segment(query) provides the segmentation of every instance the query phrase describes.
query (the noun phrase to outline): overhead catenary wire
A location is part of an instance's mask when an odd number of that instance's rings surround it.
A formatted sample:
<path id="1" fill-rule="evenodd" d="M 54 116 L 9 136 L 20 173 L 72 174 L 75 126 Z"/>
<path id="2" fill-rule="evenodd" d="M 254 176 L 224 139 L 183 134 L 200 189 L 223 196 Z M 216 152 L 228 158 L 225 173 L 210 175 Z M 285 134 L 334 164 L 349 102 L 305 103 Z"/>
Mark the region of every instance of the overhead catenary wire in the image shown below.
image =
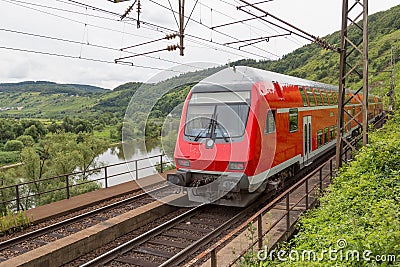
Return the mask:
<path id="1" fill-rule="evenodd" d="M 60 57 L 65 58 L 78 59 L 82 60 L 95 62 L 102 63 L 115 64 L 115 62 L 114 61 L 110 61 L 99 59 L 82 57 L 70 55 L 54 53 L 50 52 L 41 51 L 25 49 L 12 47 L 0 46 L 0 49 L 15 51 L 24 52 L 43 55 Z M 131 63 L 130 66 L 140 68 L 156 70 L 161 71 L 166 71 L 175 72 L 183 74 L 185 72 L 175 71 L 177 70 L 164 69 L 155 67 L 139 65 Z"/>
<path id="2" fill-rule="evenodd" d="M 238 38 L 220 31 L 213 29 L 209 26 L 205 25 L 204 23 L 200 23 L 200 22 L 192 18 L 190 18 L 190 20 L 208 29 L 216 32 L 226 37 L 231 38 L 235 40 L 238 40 Z M 173 10 L 172 10 L 166 6 L 163 5 L 153 0 L 150 0 L 148 1 L 173 12 L 177 13 L 177 11 Z M 259 50 L 268 54 L 273 55 L 279 58 L 280 57 L 271 52 L 261 48 L 255 46 L 253 47 Z M 186 15 L 185 18 L 189 19 Z M 266 57 L 262 56 L 261 57 L 265 58 Z M 209 41 L 213 42 L 212 40 Z M 260 55 L 258 56 L 260 57 Z"/>
<path id="3" fill-rule="evenodd" d="M 163 40 L 169 40 L 174 38 L 178 35 L 175 33 L 173 34 L 169 34 L 162 38 L 157 39 L 145 42 L 140 43 L 135 45 L 133 45 L 119 49 L 122 51 L 132 48 L 144 45 L 153 43 Z"/>
<path id="4" fill-rule="evenodd" d="M 81 15 L 85 15 L 85 13 L 68 10 L 58 8 L 54 8 L 50 6 L 46 6 L 27 2 L 15 0 L 11 1 L 7 0 L 0 0 L 0 1 L 5 2 L 22 7 L 42 13 L 69 21 L 80 24 L 85 24 L 84 22 L 80 21 L 67 17 L 52 13 L 48 12 L 35 8 L 30 7 L 23 5 L 23 4 L 42 7 L 44 8 L 62 11 Z M 114 32 L 120 33 L 142 38 L 151 39 L 151 38 L 147 36 L 130 33 L 127 33 L 119 30 L 108 28 L 103 26 L 99 26 L 94 24 L 87 23 L 87 25 L 96 28 L 109 31 Z M 119 20 L 88 14 L 88 16 L 89 16 L 102 19 L 109 20 L 116 22 L 120 22 L 120 20 Z M 112 14 L 115 16 L 115 15 L 119 16 L 120 15 L 116 13 Z M 60 0 L 55 0 L 58 1 Z"/>
<path id="5" fill-rule="evenodd" d="M 259 40 L 263 40 L 267 39 L 269 40 L 271 38 L 285 36 L 289 34 L 279 34 L 281 35 L 276 35 L 260 37 L 253 38 L 244 40 L 240 40 L 231 42 L 225 43 L 227 45 L 240 43 L 245 42 L 255 41 Z"/>
<path id="6" fill-rule="evenodd" d="M 142 24 L 143 23 L 154 28 L 152 29 L 158 31 L 165 33 L 165 31 L 169 32 L 173 32 L 176 30 L 162 26 L 151 23 L 146 22 L 142 20 Z M 192 34 L 187 34 L 186 32 L 185 36 L 188 37 L 193 37 L 193 38 L 215 44 L 219 46 L 224 46 L 224 44 L 209 40 L 206 39 Z M 96 9 L 97 10 L 111 14 L 117 15 L 119 14 L 113 12 L 93 7 L 94 6 L 87 5 L 74 0 L 65 0 L 74 3 L 79 4 L 83 6 L 88 6 Z M 241 50 L 237 48 L 233 47 L 229 47 L 230 49 L 237 50 L 244 53 L 261 58 L 265 58 L 265 56 L 252 52 L 244 50 Z M 279 58 L 279 56 L 271 52 L 267 51 L 266 52 L 268 53 L 278 58 Z M 128 17 L 126 17 L 134 21 L 136 21 L 136 19 Z M 169 10 L 169 8 L 164 6 L 162 7 L 168 10 Z M 157 2 L 151 1 L 152 2 L 158 5 L 159 5 Z M 239 55 L 236 53 L 230 53 L 232 54 Z M 202 24 L 197 21 L 195 22 L 197 23 Z"/>
<path id="7" fill-rule="evenodd" d="M 195 5 L 194 5 L 192 10 L 190 14 L 184 27 L 185 30 L 187 26 L 187 25 L 189 22 L 198 3 L 199 1 L 200 0 L 196 0 Z M 172 7 L 171 8 L 172 10 Z"/>
<path id="8" fill-rule="evenodd" d="M 128 16 L 130 12 L 131 12 L 137 1 L 138 0 L 135 0 L 132 5 L 130 5 L 123 15 L 121 15 L 120 19 L 122 20 L 127 16 Z"/>
<path id="9" fill-rule="evenodd" d="M 220 28 L 218 27 L 223 27 L 235 24 L 242 23 L 244 22 L 258 19 L 262 17 L 268 17 L 265 15 L 257 17 L 256 17 L 244 19 L 243 20 L 235 21 L 227 23 L 222 24 L 215 26 L 211 26 L 211 29 Z"/>
<path id="10" fill-rule="evenodd" d="M 85 23 L 81 21 L 76 20 L 62 16 L 54 14 L 44 11 L 33 8 L 28 8 L 42 13 L 43 13 L 64 19 L 70 21 L 88 26 L 94 27 L 120 33 L 127 34 L 134 36 L 146 38 L 150 38 L 148 37 L 124 32 L 92 24 Z M 83 42 L 48 36 L 18 31 L 7 29 L 0 29 L 1 31 L 5 31 L 37 37 L 50 39 L 54 40 L 82 45 Z M 147 55 L 143 55 L 149 58 L 166 62 L 175 64 L 179 64 L 191 67 L 196 69 L 197 67 L 182 63 L 170 60 L 159 58 L 161 57 L 155 57 Z M 94 47 L 99 48 L 114 50 L 118 51 L 119 49 L 112 48 L 100 45 L 86 43 L 85 45 Z M 6 2 L 26 8 L 26 6 L 8 1 L 9 0 L 0 0 L 1 1 Z M 33 4 L 31 5 L 38 6 L 49 8 L 53 8 L 51 7 L 45 6 L 37 4 Z M 59 10 L 76 13 L 78 12 L 61 9 L 57 8 Z M 15 2 L 20 2 L 26 4 L 31 4 L 31 3 L 16 0 Z M 85 13 L 80 13 L 78 14 L 85 15 Z M 119 19 L 114 21 L 119 22 Z M 104 19 L 109 19 L 108 17 Z"/>
<path id="11" fill-rule="evenodd" d="M 40 38 L 46 39 L 63 42 L 80 45 L 84 45 L 94 47 L 96 48 L 109 50 L 114 51 L 121 51 L 121 49 L 114 48 L 106 46 L 94 44 L 92 43 L 83 43 L 79 41 L 72 40 L 61 38 L 56 37 L 37 34 L 20 31 L 2 28 L 0 28 L 0 31 L 24 35 Z M 143 55 L 146 57 L 152 59 L 166 62 L 175 64 L 179 64 L 196 69 L 198 67 L 187 64 L 175 61 L 147 55 Z M 127 51 L 122 51 L 125 53 L 130 54 L 134 54 L 134 53 Z"/>
<path id="12" fill-rule="evenodd" d="M 179 23 L 177 19 L 176 14 L 172 11 L 172 14 L 175 20 L 177 26 L 179 29 Z M 170 0 L 168 0 L 168 2 L 170 6 L 171 10 L 174 10 L 173 9 L 172 5 L 170 1 Z"/>
<path id="13" fill-rule="evenodd" d="M 273 28 L 268 24 L 266 22 L 260 21 L 260 23 L 272 31 L 276 32 L 276 33 L 280 34 L 280 32 Z M 296 40 L 297 39 L 293 36 L 290 37 L 292 38 L 289 38 L 285 37 L 285 38 L 293 43 L 295 43 L 298 45 L 303 45 L 303 44 Z M 233 7 L 236 9 L 237 9 L 237 5 L 231 3 L 224 0 L 217 0 L 220 2 L 224 3 Z M 261 29 L 258 27 L 253 26 L 253 28 L 259 30 L 263 32 L 265 32 L 265 29 Z M 223 13 L 221 14 L 232 19 L 237 19 Z M 239 6 L 240 4 L 239 0 L 235 0 L 236 4 L 237 2 Z"/>
<path id="14" fill-rule="evenodd" d="M 269 2 L 271 2 L 274 0 L 263 0 L 265 1 L 255 2 L 257 3 L 252 3 L 252 5 L 256 5 Z M 245 5 L 236 7 L 239 8 L 247 7 L 250 5 L 248 4 Z"/>
<path id="15" fill-rule="evenodd" d="M 12 4 L 27 8 L 43 13 L 47 14 L 77 23 L 84 24 L 80 21 L 74 20 L 73 19 L 43 11 L 38 9 L 27 7 L 23 5 L 11 2 L 7 0 L 0 0 L 1 1 L 8 2 Z M 218 51 L 224 52 L 225 53 L 243 57 L 243 55 L 224 49 L 220 48 L 216 48 L 211 45 L 206 45 L 200 42 L 196 43 L 205 46 L 203 47 L 208 47 Z M 125 34 L 142 37 L 139 35 L 124 32 L 92 24 L 88 24 L 92 27 L 96 27 L 102 29 Z M 186 34 L 186 37 L 192 38 L 225 47 L 223 44 L 218 43 L 214 42 L 210 42 L 209 40 L 196 36 L 190 34 Z M 257 54 L 247 51 L 241 50 L 232 47 L 226 47 L 228 48 L 233 50 L 237 50 L 243 53 L 252 55 L 254 56 L 263 57 Z M 173 30 L 166 28 L 161 26 L 157 29 L 151 28 L 150 29 L 160 32 L 165 33 L 165 31 L 169 32 Z M 183 63 L 175 62 L 170 60 L 158 58 L 147 55 L 144 57 L 149 57 L 155 59 L 159 59 L 166 62 L 175 63 L 179 64 L 188 65 Z M 120 14 L 104 10 L 104 12 L 111 14 L 115 16 L 119 16 Z M 93 9 L 97 9 L 91 6 L 81 3 L 80 2 L 80 6 L 89 7 Z M 66 0 L 73 3 L 74 5 L 78 5 L 79 2 L 72 0 Z M 115 20 L 108 18 L 104 19 L 120 22 L 119 20 Z M 134 21 L 136 20 L 133 18 L 128 18 Z M 145 24 L 148 22 L 141 21 Z M 101 46 L 95 45 L 99 48 Z M 27 4 L 31 3 L 23 2 Z M 51 6 L 46 8 L 52 8 Z M 79 13 L 83 15 L 85 13 Z M 149 38 L 144 36 L 144 38 Z M 91 45 L 90 43 L 86 45 Z M 57 0 L 55 1 L 61 1 Z M 77 13 L 77 12 L 71 11 Z M 17 1 L 20 2 L 22 1 Z M 124 22 L 127 23 L 129 22 Z M 161 29 L 166 29 L 164 30 Z"/>
<path id="16" fill-rule="evenodd" d="M 170 28 L 152 23 L 145 21 L 142 20 L 141 23 L 146 25 L 150 27 L 149 29 L 160 32 L 167 33 L 175 32 L 175 30 Z M 106 10 L 89 5 L 73 0 L 65 0 L 72 3 L 76 5 L 79 5 L 85 7 L 89 7 L 97 11 L 106 13 L 111 15 L 118 16 L 119 16 L 119 14 L 111 11 Z M 230 49 L 237 50 L 243 53 L 247 54 L 261 58 L 265 58 L 265 56 L 252 52 L 244 50 L 241 50 L 237 48 L 233 47 L 229 47 Z M 210 43 L 213 43 L 219 46 L 225 46 L 221 43 L 218 43 L 213 41 L 207 40 L 201 37 L 191 34 L 187 34 L 186 32 L 185 36 L 187 37 L 190 36 L 197 39 L 204 41 L 205 40 Z M 266 52 L 274 56 L 275 57 L 279 58 L 279 56 L 271 52 L 267 51 Z M 133 21 L 137 21 L 136 20 L 135 18 L 127 17 L 127 19 L 129 19 Z M 62 0 L 57 0 L 55 1 L 59 1 L 63 2 Z M 169 8 L 164 6 L 164 8 L 168 9 Z M 237 55 L 237 53 L 230 53 L 233 54 Z M 1 1 L 8 1 L 6 0 L 0 0 Z M 202 24 L 197 21 L 196 20 L 197 23 Z M 155 2 L 155 4 L 159 4 L 157 3 Z"/>
<path id="17" fill-rule="evenodd" d="M 116 63 L 125 59 L 131 58 L 139 56 L 144 55 L 155 53 L 163 51 L 173 51 L 177 49 L 179 47 L 176 45 L 170 45 L 165 48 L 159 49 L 152 51 L 145 52 L 141 53 L 139 53 L 132 55 L 124 57 L 123 57 L 116 59 L 115 60 Z"/>
<path id="18" fill-rule="evenodd" d="M 67 12 L 70 12 L 83 15 L 84 13 L 59 8 L 55 8 L 51 6 L 46 6 L 22 1 L 14 0 L 16 1 L 1 0 L 1 1 L 16 5 L 36 11 L 42 13 L 60 18 L 77 23 L 84 24 L 80 21 L 76 20 L 63 16 L 44 11 L 36 8 L 30 6 L 39 6 L 43 8 L 59 10 Z M 231 50 L 236 50 L 246 54 L 251 55 L 262 58 L 266 58 L 259 54 L 245 50 L 241 50 L 237 48 L 224 46 L 222 43 L 211 41 L 201 37 L 190 34 L 186 34 L 186 38 L 187 37 L 195 39 L 219 46 L 223 46 L 229 49 L 216 48 L 211 45 L 205 45 L 204 43 L 198 42 L 198 44 L 208 47 L 212 48 L 219 51 L 223 51 L 226 53 L 238 56 L 243 56 L 242 54 L 236 53 Z M 118 13 L 106 10 L 72 0 L 66 0 L 70 5 L 78 6 L 87 7 L 93 10 L 104 13 L 114 16 L 120 16 L 120 14 Z M 165 33 L 173 31 L 173 30 L 163 26 L 150 23 L 146 21 L 142 21 L 143 24 L 148 26 L 152 30 Z M 117 30 L 105 27 L 92 24 L 88 24 L 88 26 L 120 33 L 136 36 L 147 38 L 145 36 L 124 32 Z M 120 19 L 116 20 L 90 14 L 88 16 L 120 22 Z M 131 20 L 135 21 L 135 18 L 127 17 Z M 55 0 L 61 2 L 66 3 L 65 1 L 59 0 Z M 276 57 L 280 56 L 270 53 Z"/>
<path id="19" fill-rule="evenodd" d="M 316 36 L 309 33 L 290 23 L 254 5 L 245 0 L 238 0 L 240 1 L 251 7 L 256 10 L 263 13 L 285 25 L 295 30 L 296 31 L 301 33 L 301 34 L 288 30 L 294 34 L 298 35 L 298 36 L 308 40 L 312 39 L 312 41 L 318 44 L 322 47 L 339 53 L 339 49 L 326 42 L 326 41 Z M 238 7 L 239 10 L 243 10 L 244 11 L 242 8 Z M 266 22 L 268 20 L 262 19 Z"/>
<path id="20" fill-rule="evenodd" d="M 264 18 L 259 18 L 262 20 L 283 30 L 287 31 L 288 33 L 292 33 L 309 41 L 312 42 L 315 40 L 311 38 L 295 32 L 291 31 L 291 30 L 284 27 L 268 20 Z M 256 17 L 256 15 L 246 10 L 243 10 L 243 12 L 244 12 L 255 17 Z"/>
<path id="21" fill-rule="evenodd" d="M 243 53 L 250 54 L 265 58 L 264 56 L 260 56 L 259 54 L 230 47 L 225 44 L 221 42 L 211 41 L 205 39 L 199 36 L 193 35 L 187 35 L 192 43 L 196 43 L 202 46 L 208 47 L 231 54 L 243 56 Z M 125 34 L 130 34 L 128 33 L 100 26 L 93 24 L 83 23 L 80 21 L 47 12 L 39 9 L 34 10 L 47 14 L 70 20 L 74 22 L 85 24 L 85 32 L 87 26 L 95 27 L 122 33 Z M 118 21 L 111 18 L 106 18 L 87 13 L 87 9 L 89 8 L 99 12 L 103 12 L 111 16 L 121 16 L 118 13 L 87 5 L 83 4 L 86 9 L 86 16 L 90 16 L 112 20 L 118 22 Z M 156 24 L 145 22 L 144 23 L 149 29 L 160 32 L 169 31 L 173 30 Z M 16 4 L 12 2 L 17 2 L 32 6 L 39 6 L 43 8 L 50 8 L 50 9 L 66 11 L 59 8 L 51 7 L 47 6 L 15 0 L 15 1 L 0 0 L 12 4 Z M 84 57 L 80 59 L 102 62 L 107 63 L 114 63 L 114 62 L 105 60 L 85 58 Z M 87 37 L 85 45 L 101 48 L 103 47 L 100 45 L 94 45 L 90 44 Z M 202 23 L 192 19 L 191 16 L 194 10 L 193 9 L 187 21 L 186 26 L 189 21 L 194 21 L 201 25 Z M 77 1 L 67 0 L 75 5 L 73 6 L 82 6 L 82 4 Z M 63 56 L 60 54 L 52 53 L 48 53 L 48 55 Z M 77 14 L 83 14 L 82 12 L 78 12 L 69 10 L 66 12 L 73 12 Z M 84 37 L 81 42 L 75 41 L 74 43 L 84 44 Z M 47 52 L 40 51 L 36 51 L 38 54 L 46 54 Z M 218 48 L 213 46 L 214 44 L 218 46 L 224 47 L 228 49 Z M 240 50 L 240 53 L 235 53 L 230 50 Z M 76 58 L 76 56 L 64 55 L 65 57 Z M 15 48 L 15 50 L 21 51 L 26 49 Z M 275 56 L 280 57 L 268 51 L 266 52 Z M 58 39 L 60 40 L 63 38 L 58 38 L 54 37 L 54 40 Z M 159 58 L 153 57 L 154 59 L 163 60 Z M 135 66 L 146 67 L 146 66 L 135 65 Z M 182 63 L 169 61 L 169 62 L 174 63 Z M 134 20 L 136 19 L 130 18 L 128 20 Z M 130 35 L 136 36 L 140 36 L 135 34 Z M 207 46 L 203 43 L 208 42 Z M 7 48 L 0 47 L 2 50 Z M 57 1 L 64 2 L 66 1 L 55 0 Z M 247 45 L 253 45 L 251 42 Z M 108 50 L 113 48 L 107 47 Z M 146 38 L 146 36 L 142 36 L 140 37 Z M 148 69 L 156 69 L 150 67 Z M 35 51 L 31 50 L 33 54 Z M 225 32 L 220 34 L 226 34 Z M 19 5 L 25 7 L 27 6 Z M 31 7 L 26 7 L 31 9 Z M 197 5 L 198 0 L 196 2 Z M 197 40 L 196 42 L 193 40 Z"/>

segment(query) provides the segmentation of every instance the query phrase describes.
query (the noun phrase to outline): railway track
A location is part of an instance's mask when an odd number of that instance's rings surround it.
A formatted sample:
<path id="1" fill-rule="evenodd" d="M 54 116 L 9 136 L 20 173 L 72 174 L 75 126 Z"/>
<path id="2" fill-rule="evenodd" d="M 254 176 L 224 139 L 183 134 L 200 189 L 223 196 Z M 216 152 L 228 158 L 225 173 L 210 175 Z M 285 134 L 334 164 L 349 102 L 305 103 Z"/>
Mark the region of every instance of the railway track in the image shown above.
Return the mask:
<path id="1" fill-rule="evenodd" d="M 86 263 L 80 266 L 119 265 L 130 265 L 151 267 L 152 266 L 162 266 L 177 265 L 185 260 L 187 256 L 208 243 L 241 219 L 253 209 L 253 205 L 245 209 L 241 208 L 231 208 L 227 209 L 226 207 L 209 205 L 202 205 L 188 211 L 155 228 Z"/>
<path id="2" fill-rule="evenodd" d="M 334 148 L 313 163 L 302 170 L 287 183 L 284 188 L 259 198 L 259 199 L 246 208 L 229 207 L 208 205 L 204 205 L 194 208 L 183 214 L 163 224 L 112 249 L 81 265 L 81 267 L 96 266 L 141 266 L 145 267 L 166 266 L 177 266 L 184 262 L 200 248 L 206 246 L 230 229 L 249 216 L 256 210 L 270 201 L 280 193 L 300 179 L 334 153 Z"/>
<path id="3" fill-rule="evenodd" d="M 0 261 L 5 261 L 9 259 L 23 254 L 42 246 L 76 233 L 89 227 L 107 220 L 152 202 L 155 201 L 148 193 L 141 193 L 105 206 L 75 216 L 55 223 L 13 238 L 0 243 Z M 152 193 L 161 196 L 171 194 L 171 188 L 168 186 L 162 186 L 148 191 Z"/>

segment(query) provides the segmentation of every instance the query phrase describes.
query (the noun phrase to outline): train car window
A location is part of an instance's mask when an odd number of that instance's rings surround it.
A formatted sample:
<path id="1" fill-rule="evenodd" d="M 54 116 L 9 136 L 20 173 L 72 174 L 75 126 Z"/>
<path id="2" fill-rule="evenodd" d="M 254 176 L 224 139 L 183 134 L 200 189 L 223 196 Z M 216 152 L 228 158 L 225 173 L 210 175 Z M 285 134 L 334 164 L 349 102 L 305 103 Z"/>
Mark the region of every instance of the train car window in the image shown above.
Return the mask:
<path id="1" fill-rule="evenodd" d="M 303 102 L 303 106 L 306 107 L 308 106 L 308 103 L 306 94 L 303 88 L 299 87 L 299 90 L 302 97 Z"/>
<path id="2" fill-rule="evenodd" d="M 329 140 L 328 141 L 329 135 L 329 129 L 327 126 L 324 130 L 324 144 L 327 144 Z"/>
<path id="3" fill-rule="evenodd" d="M 324 101 L 324 105 L 327 106 L 329 105 L 328 96 L 328 95 L 327 91 L 322 91 L 322 93 Z"/>
<path id="4" fill-rule="evenodd" d="M 190 138 L 196 142 L 203 138 L 207 138 L 214 135 L 216 139 L 220 139 L 227 140 L 227 137 L 231 138 L 244 136 L 250 108 L 247 99 L 250 99 L 250 91 L 241 91 L 239 92 L 216 92 L 210 93 L 194 92 L 188 104 L 184 133 L 186 137 Z M 211 133 L 210 125 L 216 120 L 212 118 L 216 118 L 218 124 L 215 128 L 215 132 Z"/>
<path id="5" fill-rule="evenodd" d="M 322 98 L 321 94 L 319 89 L 316 89 L 314 90 L 317 102 L 318 107 L 319 106 L 322 106 L 323 105 Z"/>
<path id="6" fill-rule="evenodd" d="M 308 88 L 307 91 L 307 93 L 310 105 L 312 107 L 316 106 L 316 103 L 314 94 L 311 88 Z"/>
<path id="7" fill-rule="evenodd" d="M 289 130 L 292 134 L 292 132 L 296 132 L 298 129 L 298 109 L 296 108 L 292 109 L 289 109 Z"/>
<path id="8" fill-rule="evenodd" d="M 335 131 L 334 133 L 335 129 L 335 126 L 330 126 L 330 140 L 332 141 L 335 137 Z"/>
<path id="9" fill-rule="evenodd" d="M 317 136 L 317 146 L 318 148 L 322 146 L 322 144 L 323 132 L 321 128 L 319 131 L 318 129 Z"/>
<path id="10" fill-rule="evenodd" d="M 264 131 L 265 134 L 267 134 L 275 132 L 276 128 L 275 123 L 275 112 L 271 110 L 268 110 L 266 120 L 266 125 Z"/>

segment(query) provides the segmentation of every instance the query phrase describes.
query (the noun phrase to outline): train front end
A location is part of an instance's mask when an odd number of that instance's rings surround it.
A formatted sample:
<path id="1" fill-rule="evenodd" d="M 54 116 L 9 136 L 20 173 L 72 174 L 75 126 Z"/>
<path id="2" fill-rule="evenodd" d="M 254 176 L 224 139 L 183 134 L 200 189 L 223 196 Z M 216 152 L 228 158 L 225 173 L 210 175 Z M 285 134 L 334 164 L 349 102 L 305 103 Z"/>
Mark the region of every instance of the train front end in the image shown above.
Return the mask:
<path id="1" fill-rule="evenodd" d="M 172 183 L 184 187 L 188 193 L 189 200 L 204 203 L 213 203 L 221 205 L 238 206 L 245 206 L 257 197 L 249 192 L 248 169 L 251 164 L 254 144 L 251 140 L 252 132 L 255 125 L 254 114 L 251 107 L 252 101 L 252 82 L 220 84 L 202 82 L 193 87 L 187 98 L 183 109 L 174 156 L 177 169 L 177 173 L 168 175 L 168 180 Z"/>

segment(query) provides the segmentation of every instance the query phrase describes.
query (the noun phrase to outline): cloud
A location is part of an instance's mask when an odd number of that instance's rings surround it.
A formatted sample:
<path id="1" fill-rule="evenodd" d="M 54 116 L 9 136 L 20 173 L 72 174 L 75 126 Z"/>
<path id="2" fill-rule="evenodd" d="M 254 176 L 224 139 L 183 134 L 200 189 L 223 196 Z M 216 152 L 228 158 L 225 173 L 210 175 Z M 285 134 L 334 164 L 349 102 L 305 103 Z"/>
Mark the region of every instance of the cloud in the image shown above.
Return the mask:
<path id="1" fill-rule="evenodd" d="M 82 41 L 113 48 L 117 50 L 99 48 L 0 31 L 0 46 L 19 48 L 61 54 L 99 59 L 113 62 L 115 58 L 126 55 L 117 49 L 164 37 L 164 34 L 144 26 L 139 29 L 134 25 L 119 22 L 117 18 L 111 16 L 115 21 L 85 16 L 86 9 L 59 2 L 53 7 L 69 9 L 85 14 L 81 15 L 46 9 L 46 12 L 55 13 L 56 16 L 38 12 L 32 8 L 22 8 L 19 4 L 0 2 L 0 22 L 3 28 L 77 41 Z M 78 83 L 95 85 L 111 89 L 123 83 L 131 81 L 146 81 L 159 72 L 159 70 L 125 66 L 58 57 L 33 54 L 0 49 L 0 82 L 17 82 L 27 80 L 45 80 L 63 83 Z M 182 62 L 190 62 L 211 61 L 222 65 L 230 61 L 246 58 L 276 58 L 265 51 L 269 51 L 281 56 L 306 43 L 303 39 L 290 37 L 273 39 L 268 43 L 259 44 L 259 49 L 245 47 L 254 54 L 249 54 L 205 41 L 212 39 L 216 42 L 225 43 L 234 39 L 221 35 L 195 23 L 188 23 L 187 34 L 202 37 L 202 41 L 186 36 L 185 41 L 185 57 L 180 57 L 178 51 L 153 53 L 152 58 L 142 56 L 129 59 L 133 64 L 156 68 L 167 69 Z M 342 2 L 338 0 L 327 1 L 313 0 L 302 2 L 290 0 L 280 0 L 261 5 L 270 12 L 289 21 L 311 33 L 322 36 L 340 29 L 341 7 Z M 209 25 L 212 17 L 213 25 L 229 22 L 247 17 L 236 9 L 235 4 L 228 5 L 218 1 L 205 0 L 200 2 L 192 17 L 197 20 L 201 18 L 203 23 Z M 157 24 L 173 29 L 177 28 L 172 12 L 149 2 L 143 1 L 142 19 Z M 245 25 L 222 28 L 221 30 L 240 39 L 254 38 L 256 34 L 265 34 L 271 30 L 259 21 L 252 21 Z M 132 2 L 116 4 L 106 1 L 87 0 L 85 3 L 122 14 Z M 175 44 L 179 41 L 175 39 L 137 47 L 129 50 L 134 53 L 141 53 L 164 48 L 168 45 Z M 370 6 L 370 13 L 386 9 L 397 4 L 398 0 L 386 0 L 384 1 L 374 1 Z M 108 16 L 93 10 L 87 10 L 89 15 Z M 50 5 L 44 0 L 36 0 L 33 4 Z M 190 15 L 193 3 L 189 3 L 185 14 Z M 157 60 L 158 57 L 175 62 L 175 63 Z M 177 2 L 172 1 L 174 9 L 178 9 Z M 86 22 L 100 27 L 85 26 Z M 213 13 L 207 6 L 215 8 Z M 137 17 L 134 11 L 130 16 Z M 164 0 L 163 5 L 169 5 Z M 324 23 L 318 23 L 322 19 Z"/>

